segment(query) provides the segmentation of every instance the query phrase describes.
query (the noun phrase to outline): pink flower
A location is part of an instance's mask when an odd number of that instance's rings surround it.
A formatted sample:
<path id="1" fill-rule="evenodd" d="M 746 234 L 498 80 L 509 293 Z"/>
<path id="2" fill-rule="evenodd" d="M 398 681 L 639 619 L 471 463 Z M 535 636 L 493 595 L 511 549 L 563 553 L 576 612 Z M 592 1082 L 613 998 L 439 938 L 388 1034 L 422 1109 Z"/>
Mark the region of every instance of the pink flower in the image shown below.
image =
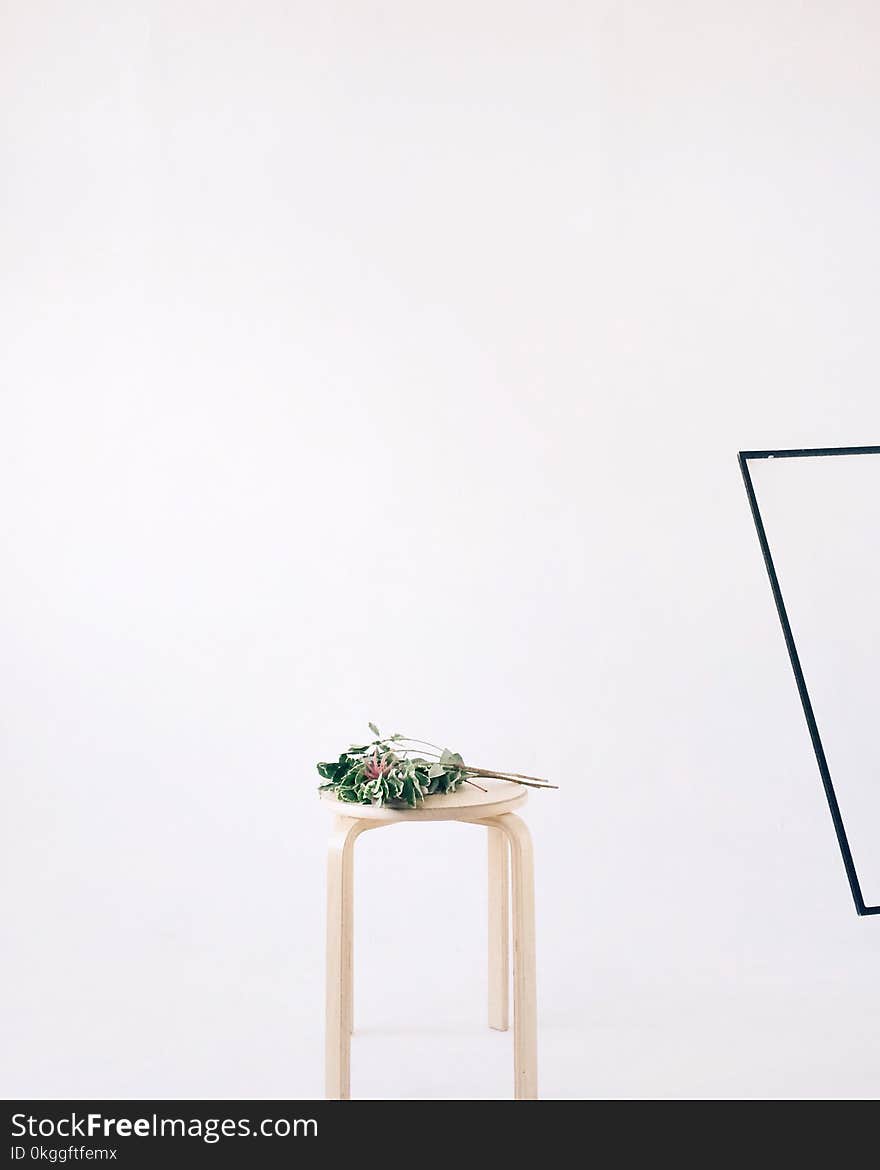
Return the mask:
<path id="1" fill-rule="evenodd" d="M 364 777 L 368 780 L 376 780 L 388 771 L 390 765 L 387 761 L 381 760 L 377 757 L 373 756 L 367 762 L 364 767 Z"/>

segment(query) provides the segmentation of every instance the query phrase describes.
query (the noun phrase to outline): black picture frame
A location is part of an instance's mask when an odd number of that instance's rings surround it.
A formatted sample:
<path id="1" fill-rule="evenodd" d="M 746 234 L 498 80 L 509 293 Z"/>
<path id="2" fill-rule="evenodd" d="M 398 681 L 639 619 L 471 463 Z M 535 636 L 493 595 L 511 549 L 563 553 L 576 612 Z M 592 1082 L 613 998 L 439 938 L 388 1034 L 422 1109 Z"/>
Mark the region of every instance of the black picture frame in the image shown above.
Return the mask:
<path id="1" fill-rule="evenodd" d="M 739 464 L 767 573 L 817 762 L 822 782 L 856 910 L 860 916 L 880 914 L 880 905 L 869 906 L 865 903 L 821 738 L 775 567 L 772 554 L 749 470 L 749 462 L 767 459 L 820 458 L 847 455 L 880 455 L 880 446 L 838 447 L 742 451 L 738 453 Z"/>

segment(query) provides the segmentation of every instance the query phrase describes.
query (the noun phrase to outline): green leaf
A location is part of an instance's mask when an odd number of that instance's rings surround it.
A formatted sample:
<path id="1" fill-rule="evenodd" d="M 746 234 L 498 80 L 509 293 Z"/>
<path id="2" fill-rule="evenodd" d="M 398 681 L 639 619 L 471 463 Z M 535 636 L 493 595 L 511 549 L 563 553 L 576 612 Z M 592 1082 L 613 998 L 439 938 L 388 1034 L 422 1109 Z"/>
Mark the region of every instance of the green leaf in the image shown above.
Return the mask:
<path id="1" fill-rule="evenodd" d="M 322 761 L 316 765 L 322 781 L 320 791 L 332 790 L 340 801 L 380 806 L 388 801 L 402 801 L 414 809 L 427 796 L 436 793 L 454 792 L 467 778 L 468 772 L 462 756 L 444 747 L 439 762 L 416 756 L 408 756 L 404 750 L 393 751 L 390 745 L 406 739 L 399 732 L 383 740 L 376 724 L 369 723 L 370 730 L 378 739 L 367 744 L 355 744 L 340 754 L 336 762 Z M 364 770 L 383 760 L 384 767 L 378 776 L 368 779 Z"/>

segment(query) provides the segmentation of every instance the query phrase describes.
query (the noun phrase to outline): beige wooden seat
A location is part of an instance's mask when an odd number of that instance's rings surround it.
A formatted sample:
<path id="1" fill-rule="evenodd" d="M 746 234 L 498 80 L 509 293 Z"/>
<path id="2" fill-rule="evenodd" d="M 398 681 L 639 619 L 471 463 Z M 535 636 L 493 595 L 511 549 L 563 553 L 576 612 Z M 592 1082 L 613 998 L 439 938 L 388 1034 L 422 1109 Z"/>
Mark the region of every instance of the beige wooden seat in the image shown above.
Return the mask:
<path id="1" fill-rule="evenodd" d="M 482 780 L 487 793 L 465 784 L 454 794 L 430 796 L 417 809 L 351 804 L 338 801 L 332 793 L 323 793 L 321 798 L 335 817 L 328 854 L 327 907 L 326 1082 L 326 1097 L 347 1100 L 350 1096 L 350 1052 L 353 1017 L 353 942 L 354 842 L 362 832 L 391 824 L 454 821 L 477 824 L 488 828 L 488 1011 L 490 1028 L 507 1031 L 509 967 L 508 927 L 511 886 L 512 892 L 514 1016 L 514 1094 L 517 1099 L 537 1098 L 537 1048 L 533 857 L 529 828 L 514 812 L 526 802 L 528 790 L 509 781 Z"/>

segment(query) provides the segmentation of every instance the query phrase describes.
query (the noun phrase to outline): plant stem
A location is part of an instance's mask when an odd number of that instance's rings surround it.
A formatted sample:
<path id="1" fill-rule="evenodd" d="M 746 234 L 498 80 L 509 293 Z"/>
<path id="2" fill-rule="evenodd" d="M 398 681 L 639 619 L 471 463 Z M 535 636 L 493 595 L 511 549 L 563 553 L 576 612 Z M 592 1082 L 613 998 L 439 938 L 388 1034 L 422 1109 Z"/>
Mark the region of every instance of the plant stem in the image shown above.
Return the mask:
<path id="1" fill-rule="evenodd" d="M 431 741 L 425 741 L 411 737 L 401 736 L 401 740 L 408 742 L 420 744 L 435 749 L 439 752 L 444 751 L 440 746 L 430 742 Z"/>
<path id="2" fill-rule="evenodd" d="M 417 754 L 420 756 L 428 756 L 440 758 L 440 753 L 432 751 L 425 751 L 422 749 L 401 747 L 399 745 L 391 744 L 384 750 L 400 755 L 408 753 Z"/>
<path id="3" fill-rule="evenodd" d="M 539 785 L 554 788 L 559 788 L 546 779 L 524 774 L 494 770 L 489 770 L 470 765 L 464 765 L 468 770 L 478 775 L 491 776 L 499 778 L 518 779 L 524 781 L 532 781 Z"/>
<path id="4" fill-rule="evenodd" d="M 411 737 L 401 736 L 399 740 L 377 740 L 374 745 L 381 749 L 383 753 L 393 753 L 397 755 L 416 754 L 420 756 L 441 758 L 442 751 L 447 749 L 440 749 L 438 745 Z M 529 775 L 482 768 L 464 763 L 463 770 L 476 776 L 501 779 L 521 784 L 528 787 L 558 789 L 558 786 L 545 779 Z M 423 746 L 422 748 L 402 747 L 401 742 L 415 743 Z M 470 781 L 465 781 L 485 792 L 481 786 Z M 425 748 L 437 750 L 423 750 Z"/>
<path id="5" fill-rule="evenodd" d="M 536 789 L 558 789 L 558 786 L 550 783 L 538 783 L 520 778 L 516 778 L 510 775 L 484 771 L 479 774 L 485 777 L 493 777 L 519 785 Z"/>
<path id="6" fill-rule="evenodd" d="M 464 783 L 468 784 L 476 788 L 485 793 L 489 791 L 473 781 L 464 778 Z"/>

